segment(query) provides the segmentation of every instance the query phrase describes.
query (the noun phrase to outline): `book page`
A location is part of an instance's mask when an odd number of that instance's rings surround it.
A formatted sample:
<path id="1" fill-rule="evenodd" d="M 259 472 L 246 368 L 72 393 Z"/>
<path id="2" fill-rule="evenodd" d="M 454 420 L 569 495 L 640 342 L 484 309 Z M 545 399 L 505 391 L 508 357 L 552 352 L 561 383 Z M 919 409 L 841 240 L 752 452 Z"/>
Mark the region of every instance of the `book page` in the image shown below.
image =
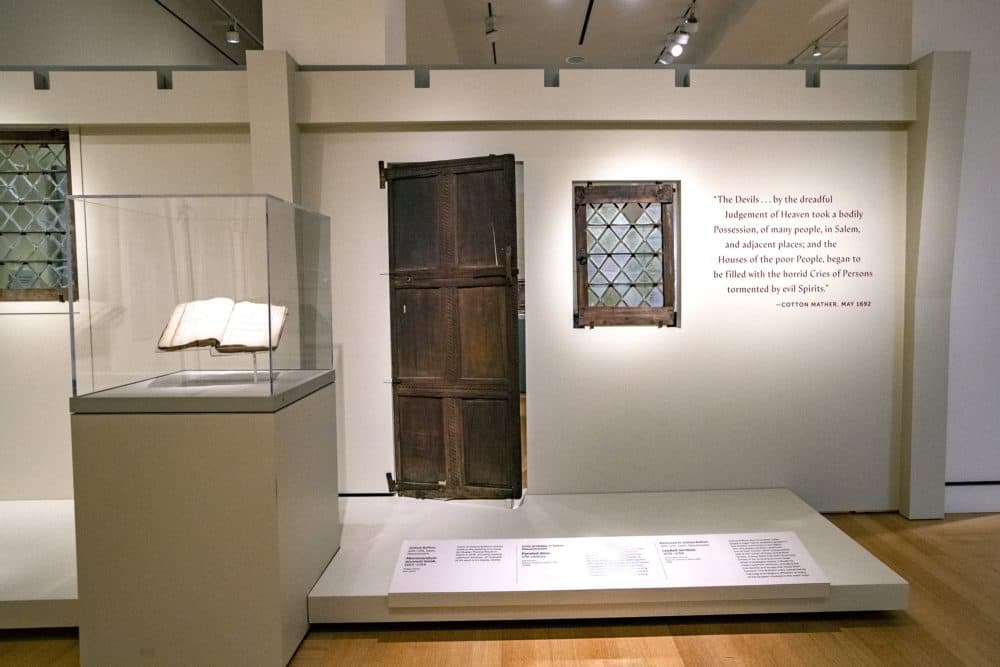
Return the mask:
<path id="1" fill-rule="evenodd" d="M 169 339 L 165 340 L 177 311 L 176 307 L 158 346 L 162 349 L 175 349 L 186 346 L 215 344 L 222 336 L 233 309 L 233 300 L 223 297 L 194 301 L 183 304 L 183 310 Z"/>
<path id="2" fill-rule="evenodd" d="M 237 303 L 218 347 L 220 351 L 230 352 L 245 351 L 260 351 L 277 348 L 288 311 L 287 307 L 275 305 L 269 307 L 268 305 L 244 301 Z M 268 315 L 269 311 L 271 320 L 270 345 L 268 341 Z"/>
<path id="3" fill-rule="evenodd" d="M 182 317 L 186 307 L 187 303 L 182 303 L 176 305 L 157 343 L 157 347 L 161 349 L 168 349 L 173 347 L 173 341 L 179 322 Z"/>

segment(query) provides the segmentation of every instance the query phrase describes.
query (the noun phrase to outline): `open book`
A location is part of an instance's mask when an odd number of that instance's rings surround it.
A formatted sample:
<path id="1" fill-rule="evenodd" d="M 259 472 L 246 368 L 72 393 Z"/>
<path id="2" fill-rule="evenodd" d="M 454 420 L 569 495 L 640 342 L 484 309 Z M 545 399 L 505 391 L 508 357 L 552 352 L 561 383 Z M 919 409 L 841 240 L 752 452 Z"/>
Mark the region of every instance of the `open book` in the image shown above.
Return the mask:
<path id="1" fill-rule="evenodd" d="M 226 353 L 263 351 L 277 348 L 288 311 L 287 307 L 243 301 L 236 303 L 231 299 L 223 297 L 181 303 L 175 307 L 157 344 L 159 350 L 177 350 L 190 347 L 209 346 Z M 268 340 L 268 318 L 270 312 L 270 340 Z"/>

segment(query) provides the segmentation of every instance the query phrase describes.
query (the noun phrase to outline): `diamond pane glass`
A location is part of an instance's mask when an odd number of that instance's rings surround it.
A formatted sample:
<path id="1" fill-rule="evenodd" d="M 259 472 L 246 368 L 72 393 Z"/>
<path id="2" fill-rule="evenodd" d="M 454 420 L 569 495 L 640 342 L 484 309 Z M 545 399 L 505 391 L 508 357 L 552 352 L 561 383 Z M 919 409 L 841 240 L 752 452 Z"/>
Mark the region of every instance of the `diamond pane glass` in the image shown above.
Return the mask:
<path id="1" fill-rule="evenodd" d="M 636 233 L 644 240 L 648 240 L 656 232 L 658 232 L 659 228 L 657 225 L 637 225 L 635 228 Z"/>
<path id="2" fill-rule="evenodd" d="M 624 267 L 624 272 L 625 276 L 629 281 L 633 282 L 637 281 L 642 270 L 642 265 L 635 257 L 631 257 L 626 263 Z"/>
<path id="3" fill-rule="evenodd" d="M 587 204 L 586 210 L 588 305 L 617 308 L 648 307 L 661 307 L 663 302 L 662 275 L 662 233 L 660 224 L 661 208 L 660 203 L 607 202 L 600 204 Z"/>
<path id="4" fill-rule="evenodd" d="M 619 291 L 620 287 L 616 286 L 611 286 L 604 292 L 600 301 L 599 305 L 609 307 L 617 307 L 621 302 L 621 295 Z"/>
<path id="5" fill-rule="evenodd" d="M 600 270 L 594 259 L 592 257 L 588 262 L 588 281 L 594 285 L 598 285 L 607 284 L 608 280 Z"/>
<path id="6" fill-rule="evenodd" d="M 608 223 L 612 222 L 619 212 L 618 206 L 612 203 L 604 203 L 598 209 L 599 215 Z"/>
<path id="7" fill-rule="evenodd" d="M 598 240 L 599 249 L 595 248 L 590 248 L 590 252 L 599 252 L 610 253 L 619 243 L 618 237 L 608 227 Z"/>
<path id="8" fill-rule="evenodd" d="M 636 252 L 643 239 L 642 235 L 637 228 L 633 227 L 626 232 L 623 241 L 630 252 Z"/>
<path id="9" fill-rule="evenodd" d="M 0 172 L 16 172 L 65 171 L 67 162 L 65 145 L 59 144 L 20 142 L 6 142 L 0 141 Z"/>
<path id="10" fill-rule="evenodd" d="M 3 279 L 0 286 L 9 289 L 28 289 L 34 287 L 37 279 L 37 275 L 30 264 L 19 264 L 15 265 L 5 264 L 3 267 Z"/>
<path id="11" fill-rule="evenodd" d="M 645 269 L 652 282 L 657 283 L 662 282 L 663 277 L 662 262 L 659 256 L 655 257 L 652 257 L 648 259 Z"/>
<path id="12" fill-rule="evenodd" d="M 66 145 L 58 142 L 5 141 L 0 135 L 0 288 L 19 290 L 46 289 L 64 289 L 67 285 L 68 271 L 65 247 L 66 238 L 63 220 L 69 188 Z"/>
<path id="13" fill-rule="evenodd" d="M 635 287 L 631 287 L 626 292 L 623 298 L 623 303 L 629 307 L 635 307 L 640 305 L 643 300 L 641 295 Z"/>
<path id="14" fill-rule="evenodd" d="M 50 288 L 58 288 L 66 286 L 60 282 L 64 277 L 64 271 L 57 268 L 51 265 L 47 265 L 42 271 L 39 277 L 39 287 Z"/>
<path id="15" fill-rule="evenodd" d="M 644 208 L 641 204 L 634 202 L 626 203 L 622 208 L 622 212 L 630 224 L 636 224 L 640 217 L 644 212 Z"/>
<path id="16" fill-rule="evenodd" d="M 608 256 L 601 267 L 601 272 L 608 282 L 615 282 L 621 270 L 621 268 L 615 260 L 614 257 Z"/>
<path id="17" fill-rule="evenodd" d="M 676 288 L 674 277 L 674 247 L 665 248 L 664 244 L 674 242 L 676 222 L 671 193 L 677 193 L 677 184 L 647 181 L 631 183 L 574 184 L 574 195 L 578 204 L 576 211 L 576 238 L 583 250 L 576 271 L 576 279 L 582 286 L 577 298 L 577 311 L 574 326 L 589 327 L 621 324 L 671 326 L 676 324 L 673 296 Z"/>

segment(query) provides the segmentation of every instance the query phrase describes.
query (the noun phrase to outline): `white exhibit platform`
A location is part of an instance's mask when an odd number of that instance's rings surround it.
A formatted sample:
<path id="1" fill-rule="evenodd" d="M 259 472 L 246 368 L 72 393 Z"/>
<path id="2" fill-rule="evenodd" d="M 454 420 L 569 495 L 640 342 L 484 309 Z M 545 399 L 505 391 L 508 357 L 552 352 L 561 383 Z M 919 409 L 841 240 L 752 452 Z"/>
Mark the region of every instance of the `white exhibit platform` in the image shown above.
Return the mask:
<path id="1" fill-rule="evenodd" d="M 342 547 L 308 597 L 310 623 L 594 618 L 768 613 L 892 610 L 905 608 L 909 584 L 787 489 L 616 494 L 528 495 L 516 510 L 495 501 L 444 501 L 389 497 L 341 498 Z M 417 587 L 418 595 L 405 595 L 400 583 L 405 559 L 404 546 L 436 544 L 454 550 L 456 540 L 495 548 L 507 541 L 539 540 L 564 544 L 575 538 L 627 536 L 719 536 L 732 534 L 793 533 L 820 574 L 811 587 L 791 586 L 786 590 L 772 589 L 764 596 L 730 586 L 717 586 L 714 595 L 628 585 L 594 596 L 594 584 L 573 587 L 553 576 L 558 593 L 547 595 L 537 585 L 530 590 L 505 590 L 500 577 L 485 577 L 478 593 L 467 586 Z"/>
<path id="2" fill-rule="evenodd" d="M 309 619 L 311 623 L 695 615 L 712 614 L 888 610 L 906 608 L 907 583 L 789 491 L 780 490 L 632 494 L 528 496 L 517 510 L 506 509 L 502 501 L 441 501 L 388 497 L 340 498 L 343 527 L 341 548 L 309 595 Z M 700 534 L 711 532 L 794 531 L 831 584 L 825 598 L 807 599 L 703 601 L 566 605 L 389 608 L 389 590 L 403 540 L 657 534 Z M 78 625 L 73 501 L 0 501 L 0 628 L 65 627 Z"/>
<path id="3" fill-rule="evenodd" d="M 72 500 L 23 500 L 19 501 L 0 501 L 0 629 L 56 627 L 75 627 L 78 623 L 77 584 L 74 521 L 74 505 Z"/>

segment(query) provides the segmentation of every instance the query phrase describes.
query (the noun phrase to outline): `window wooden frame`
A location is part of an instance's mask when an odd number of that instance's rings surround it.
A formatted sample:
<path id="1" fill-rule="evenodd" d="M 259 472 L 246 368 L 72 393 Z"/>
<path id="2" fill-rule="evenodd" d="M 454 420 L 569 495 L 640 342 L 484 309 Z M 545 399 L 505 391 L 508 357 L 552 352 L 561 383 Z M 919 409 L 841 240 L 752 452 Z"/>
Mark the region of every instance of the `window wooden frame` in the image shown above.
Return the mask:
<path id="1" fill-rule="evenodd" d="M 676 326 L 675 234 L 677 225 L 676 196 L 679 183 L 666 181 L 649 182 L 607 183 L 574 183 L 574 203 L 576 311 L 574 315 L 574 326 L 578 328 L 601 326 L 634 325 L 643 326 Z M 606 203 L 625 204 L 631 202 L 646 204 L 657 202 L 661 205 L 661 247 L 663 307 L 643 306 L 595 306 L 588 303 L 590 284 L 588 276 L 588 263 L 592 254 L 588 251 L 587 232 L 587 205 L 599 206 Z"/>
<path id="2" fill-rule="evenodd" d="M 73 286 L 73 299 L 78 298 L 78 288 L 77 279 L 75 237 L 73 203 L 67 196 L 72 192 L 69 135 L 67 130 L 53 129 L 42 131 L 0 131 L 0 143 L 9 144 L 17 143 L 36 144 L 58 144 L 64 147 L 66 158 L 65 167 L 66 191 L 67 198 L 63 204 L 63 217 L 66 227 L 63 231 L 41 232 L 47 234 L 60 234 L 71 244 L 70 251 L 71 255 L 65 258 L 72 274 L 67 277 Z M 68 287 L 44 287 L 10 288 L 0 284 L 0 301 L 65 301 L 68 294 Z M 22 205 L 5 196 L 8 193 L 0 191 L 0 206 L 9 205 Z M 1 233 L 12 235 L 25 235 L 33 232 L 13 232 L 9 230 Z M 9 258 L 3 261 L 18 262 L 18 258 Z M 32 260 L 20 260 L 27 263 Z"/>

